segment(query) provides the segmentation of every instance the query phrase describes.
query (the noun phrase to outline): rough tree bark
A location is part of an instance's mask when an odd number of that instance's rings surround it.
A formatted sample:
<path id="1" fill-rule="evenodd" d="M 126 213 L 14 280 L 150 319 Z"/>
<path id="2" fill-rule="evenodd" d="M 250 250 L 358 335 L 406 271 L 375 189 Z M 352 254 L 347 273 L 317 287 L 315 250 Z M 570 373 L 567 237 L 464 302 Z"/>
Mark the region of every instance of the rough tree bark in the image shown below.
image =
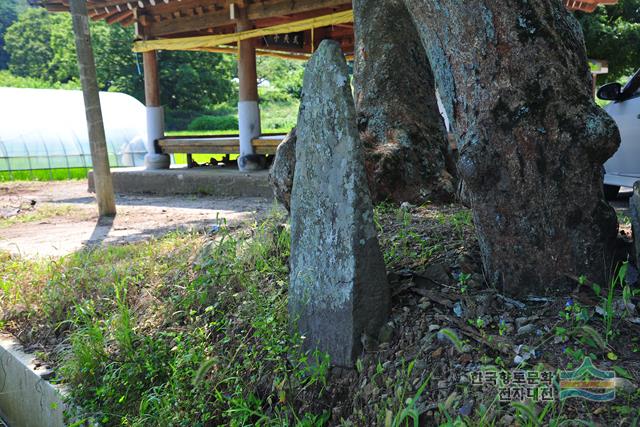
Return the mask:
<path id="1" fill-rule="evenodd" d="M 458 171 L 466 187 L 466 194 L 473 210 L 487 278 L 510 294 L 541 293 L 560 286 L 568 275 L 584 275 L 602 284 L 608 276 L 617 232 L 617 215 L 604 199 L 602 184 L 603 164 L 619 146 L 619 134 L 613 121 L 593 101 L 583 37 L 577 22 L 558 0 L 468 0 L 405 0 L 426 48 L 445 107 L 456 124 L 455 131 L 460 149 Z"/>
<path id="2" fill-rule="evenodd" d="M 437 106 L 433 74 L 420 39 L 408 12 L 400 0 L 354 0 L 356 43 L 356 56 L 354 78 L 359 131 L 365 148 L 366 166 L 372 197 L 376 201 L 390 200 L 400 203 L 406 201 L 420 204 L 428 200 L 451 200 L 455 194 L 454 169 L 453 162 L 449 160 L 447 132 Z"/>

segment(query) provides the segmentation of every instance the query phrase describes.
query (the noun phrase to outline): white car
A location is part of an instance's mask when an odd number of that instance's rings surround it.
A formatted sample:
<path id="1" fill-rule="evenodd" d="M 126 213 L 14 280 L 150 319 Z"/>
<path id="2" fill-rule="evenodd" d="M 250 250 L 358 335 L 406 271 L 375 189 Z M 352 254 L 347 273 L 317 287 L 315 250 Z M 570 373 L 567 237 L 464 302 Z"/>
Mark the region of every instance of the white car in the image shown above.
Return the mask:
<path id="1" fill-rule="evenodd" d="M 599 99 L 614 101 L 605 107 L 605 111 L 614 119 L 619 129 L 621 137 L 621 144 L 618 150 L 604 165 L 605 169 L 604 185 L 605 195 L 609 200 L 616 197 L 621 186 L 632 187 L 634 183 L 640 179 L 640 70 L 623 86 L 618 83 L 610 83 L 603 86 L 599 89 L 597 95 Z"/>

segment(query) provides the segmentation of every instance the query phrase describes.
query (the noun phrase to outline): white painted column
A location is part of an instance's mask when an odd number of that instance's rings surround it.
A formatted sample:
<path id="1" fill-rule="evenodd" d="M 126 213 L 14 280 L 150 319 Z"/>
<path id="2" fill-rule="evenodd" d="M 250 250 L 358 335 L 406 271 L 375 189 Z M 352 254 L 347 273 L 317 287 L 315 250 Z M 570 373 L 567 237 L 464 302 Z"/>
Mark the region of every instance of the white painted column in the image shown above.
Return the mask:
<path id="1" fill-rule="evenodd" d="M 252 143 L 252 139 L 259 137 L 261 133 L 260 111 L 259 108 L 258 101 L 239 101 L 238 105 L 239 123 L 240 147 L 240 156 L 253 155 L 254 153 Z"/>
<path id="2" fill-rule="evenodd" d="M 156 150 L 155 141 L 160 138 L 164 137 L 164 110 L 160 102 L 160 89 L 158 68 L 156 51 L 143 52 L 146 113 L 147 117 L 147 138 L 145 143 L 145 147 L 147 151 L 144 161 L 146 169 L 168 169 L 171 163 L 169 155 L 160 153 Z"/>
<path id="3" fill-rule="evenodd" d="M 240 148 L 240 156 L 238 164 L 241 171 L 251 171 L 263 169 L 263 157 L 254 154 L 252 140 L 261 135 L 261 129 L 257 79 L 255 39 L 239 41 L 238 75 L 239 81 L 239 94 L 238 113 Z M 241 9 L 237 27 L 238 32 L 253 29 L 252 23 L 246 19 L 246 12 Z"/>

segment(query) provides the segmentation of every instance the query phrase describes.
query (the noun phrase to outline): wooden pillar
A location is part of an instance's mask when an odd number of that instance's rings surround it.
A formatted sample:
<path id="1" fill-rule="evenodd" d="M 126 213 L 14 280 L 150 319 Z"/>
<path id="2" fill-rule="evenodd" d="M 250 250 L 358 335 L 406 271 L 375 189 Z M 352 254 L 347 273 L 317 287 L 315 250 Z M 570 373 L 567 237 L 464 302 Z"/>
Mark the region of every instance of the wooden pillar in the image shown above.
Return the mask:
<path id="1" fill-rule="evenodd" d="M 114 216 L 116 212 L 115 198 L 112 184 L 106 140 L 99 95 L 94 57 L 92 49 L 86 4 L 86 0 L 70 0 L 70 4 L 80 76 L 84 100 L 94 177 L 97 202 L 100 216 Z"/>
<path id="2" fill-rule="evenodd" d="M 160 88 L 158 66 L 157 55 L 156 51 L 143 52 L 143 63 L 144 75 L 145 95 L 146 105 L 150 107 L 156 107 L 161 106 L 160 99 Z"/>
<path id="3" fill-rule="evenodd" d="M 239 96 L 238 112 L 240 148 L 240 157 L 238 163 L 240 170 L 247 171 L 262 169 L 262 156 L 255 155 L 251 141 L 261 135 L 261 130 L 257 79 L 256 56 L 256 39 L 241 40 L 238 47 L 239 55 L 238 62 Z M 246 18 L 246 10 L 242 9 L 239 12 L 239 18 L 237 24 L 237 32 L 253 29 L 253 24 Z"/>
<path id="4" fill-rule="evenodd" d="M 147 169 L 168 169 L 171 163 L 169 155 L 160 153 L 157 148 L 156 141 L 158 139 L 164 137 L 164 112 L 160 98 L 160 86 L 157 55 L 156 51 L 143 52 L 144 83 L 145 89 L 145 98 L 147 118 L 147 138 L 145 142 L 147 153 L 145 156 L 145 165 Z"/>

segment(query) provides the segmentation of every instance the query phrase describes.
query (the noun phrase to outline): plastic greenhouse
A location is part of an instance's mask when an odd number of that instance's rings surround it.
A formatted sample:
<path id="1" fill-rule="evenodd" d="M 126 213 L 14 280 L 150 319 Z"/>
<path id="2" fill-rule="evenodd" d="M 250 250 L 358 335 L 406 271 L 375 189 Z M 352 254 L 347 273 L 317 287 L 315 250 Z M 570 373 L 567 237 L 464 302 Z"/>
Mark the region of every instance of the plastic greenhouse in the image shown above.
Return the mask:
<path id="1" fill-rule="evenodd" d="M 82 91 L 5 88 L 0 88 L 0 174 L 9 175 L 9 179 L 18 171 L 48 171 L 51 175 L 54 170 L 66 170 L 71 178 L 71 171 L 77 168 L 89 168 L 92 166 Z M 146 151 L 144 144 L 146 136 L 146 114 L 144 105 L 131 96 L 120 93 L 101 92 L 100 97 L 111 167 L 142 166 Z"/>

